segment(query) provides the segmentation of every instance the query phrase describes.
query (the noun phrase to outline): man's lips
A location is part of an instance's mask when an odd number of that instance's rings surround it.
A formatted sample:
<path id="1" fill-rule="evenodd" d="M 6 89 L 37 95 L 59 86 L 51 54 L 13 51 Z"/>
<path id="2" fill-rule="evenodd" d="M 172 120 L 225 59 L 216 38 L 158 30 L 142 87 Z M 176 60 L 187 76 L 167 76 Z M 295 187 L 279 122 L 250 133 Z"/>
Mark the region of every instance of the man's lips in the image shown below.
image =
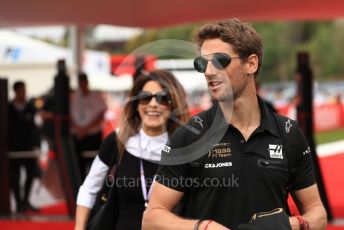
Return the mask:
<path id="1" fill-rule="evenodd" d="M 223 82 L 221 81 L 215 81 L 213 80 L 208 82 L 208 86 L 212 89 L 215 89 L 219 87 Z"/>

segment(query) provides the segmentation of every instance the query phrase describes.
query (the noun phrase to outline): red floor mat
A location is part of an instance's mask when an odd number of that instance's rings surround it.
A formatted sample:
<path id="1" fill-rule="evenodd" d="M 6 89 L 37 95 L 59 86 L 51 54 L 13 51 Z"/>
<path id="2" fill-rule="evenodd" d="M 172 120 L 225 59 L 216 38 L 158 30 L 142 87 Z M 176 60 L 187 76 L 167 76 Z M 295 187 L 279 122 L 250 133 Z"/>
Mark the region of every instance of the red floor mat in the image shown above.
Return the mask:
<path id="1" fill-rule="evenodd" d="M 65 202 L 60 202 L 60 203 L 53 205 L 42 208 L 39 214 L 46 215 L 68 215 L 68 211 L 67 206 Z"/>
<path id="2" fill-rule="evenodd" d="M 6 220 L 0 220 L 0 229 L 7 230 L 58 230 L 71 230 L 75 227 L 73 221 L 48 221 L 44 222 L 38 221 L 24 221 L 18 220 L 14 221 Z"/>

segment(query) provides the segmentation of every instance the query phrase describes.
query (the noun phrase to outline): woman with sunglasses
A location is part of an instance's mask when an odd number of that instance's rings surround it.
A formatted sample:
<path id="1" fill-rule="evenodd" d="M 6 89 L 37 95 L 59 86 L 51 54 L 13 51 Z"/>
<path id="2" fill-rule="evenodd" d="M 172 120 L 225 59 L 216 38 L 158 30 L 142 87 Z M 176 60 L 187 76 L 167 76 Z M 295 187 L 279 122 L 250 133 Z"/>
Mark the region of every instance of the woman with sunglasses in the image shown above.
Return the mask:
<path id="1" fill-rule="evenodd" d="M 142 216 L 150 196 L 151 187 L 160 159 L 161 151 L 175 129 L 181 124 L 185 123 L 189 117 L 188 106 L 185 101 L 185 92 L 182 86 L 170 72 L 159 70 L 155 70 L 151 72 L 145 72 L 135 80 L 133 87 L 129 93 L 128 100 L 125 105 L 123 110 L 118 132 L 111 133 L 104 141 L 98 155 L 93 162 L 91 169 L 83 184 L 80 188 L 77 200 L 76 223 L 75 229 L 85 229 L 87 224 L 88 218 L 95 201 L 97 193 L 101 188 L 111 165 L 113 165 L 112 158 L 117 166 L 116 173 L 117 199 L 115 204 L 118 211 L 117 216 L 116 226 L 111 226 L 111 229 L 141 229 Z"/>

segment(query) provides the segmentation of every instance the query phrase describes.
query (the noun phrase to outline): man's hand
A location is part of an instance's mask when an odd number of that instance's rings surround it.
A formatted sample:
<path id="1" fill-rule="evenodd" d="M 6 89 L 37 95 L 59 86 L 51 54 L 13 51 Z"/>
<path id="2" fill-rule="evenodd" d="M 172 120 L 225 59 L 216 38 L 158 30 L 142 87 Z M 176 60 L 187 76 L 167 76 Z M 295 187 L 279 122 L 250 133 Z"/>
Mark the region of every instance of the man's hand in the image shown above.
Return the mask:
<path id="1" fill-rule="evenodd" d="M 292 228 L 293 229 L 298 229 L 300 228 L 300 224 L 296 217 L 292 216 L 290 218 L 289 216 L 289 221 Z"/>
<path id="2" fill-rule="evenodd" d="M 245 224 L 241 224 L 235 229 L 238 230 L 258 230 L 262 229 L 267 230 L 291 230 L 291 226 L 289 220 L 289 218 L 285 212 L 282 208 L 278 208 L 267 212 L 260 212 L 253 215 L 250 222 Z"/>
<path id="3" fill-rule="evenodd" d="M 87 129 L 79 126 L 75 126 L 74 128 L 75 128 L 77 140 L 78 138 L 79 140 L 85 137 L 87 133 Z"/>

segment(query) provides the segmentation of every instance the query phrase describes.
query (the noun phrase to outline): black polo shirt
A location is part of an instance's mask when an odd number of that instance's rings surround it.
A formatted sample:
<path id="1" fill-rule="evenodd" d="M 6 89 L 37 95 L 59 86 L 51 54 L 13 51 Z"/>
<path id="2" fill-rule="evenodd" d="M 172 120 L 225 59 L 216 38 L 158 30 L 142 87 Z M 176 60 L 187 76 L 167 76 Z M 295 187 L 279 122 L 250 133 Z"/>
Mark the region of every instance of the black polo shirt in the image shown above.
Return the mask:
<path id="1" fill-rule="evenodd" d="M 192 118 L 187 125 L 176 130 L 162 152 L 161 165 L 156 179 L 160 183 L 173 189 L 184 192 L 183 204 L 179 214 L 185 217 L 197 219 L 211 219 L 231 228 L 235 228 L 238 224 L 248 222 L 253 214 L 257 212 L 266 211 L 281 207 L 288 212 L 287 197 L 289 191 L 302 189 L 315 184 L 309 147 L 297 123 L 289 119 L 269 111 L 263 101 L 258 97 L 261 114 L 260 126 L 256 129 L 246 141 L 238 129 L 231 125 L 226 123 L 220 108 L 216 103 L 208 110 L 203 112 Z"/>

